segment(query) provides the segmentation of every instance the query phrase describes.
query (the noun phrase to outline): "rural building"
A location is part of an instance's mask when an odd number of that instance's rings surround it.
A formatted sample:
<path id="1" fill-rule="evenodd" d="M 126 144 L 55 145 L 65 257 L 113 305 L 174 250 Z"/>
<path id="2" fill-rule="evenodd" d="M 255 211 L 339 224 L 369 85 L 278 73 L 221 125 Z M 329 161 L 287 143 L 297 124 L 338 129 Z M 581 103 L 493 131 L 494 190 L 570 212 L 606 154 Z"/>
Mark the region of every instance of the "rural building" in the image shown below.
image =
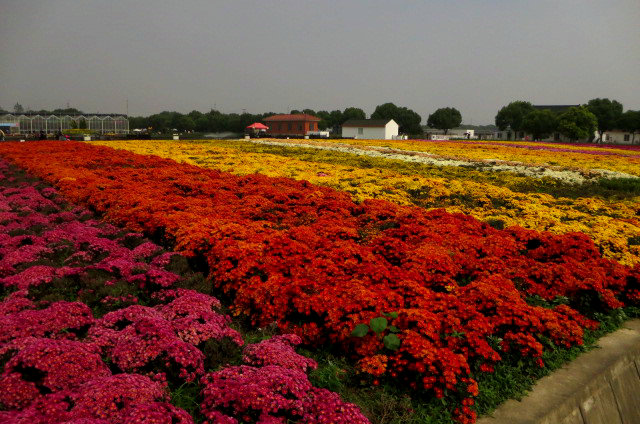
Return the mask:
<path id="1" fill-rule="evenodd" d="M 529 134 L 523 131 L 515 132 L 508 130 L 503 131 L 496 131 L 493 138 L 496 140 L 515 141 L 533 141 L 533 137 Z M 537 140 L 543 142 L 569 142 L 573 141 L 557 132 L 548 137 L 543 139 Z M 581 142 L 586 142 L 590 140 L 578 140 Z"/>
<path id="2" fill-rule="evenodd" d="M 318 123 L 321 119 L 312 115 L 306 114 L 282 114 L 278 115 L 275 115 L 265 118 L 264 121 L 269 126 L 268 134 L 274 136 L 305 136 L 312 132 L 318 131 Z"/>
<path id="3" fill-rule="evenodd" d="M 451 129 L 446 132 L 443 130 L 425 127 L 423 134 L 425 139 L 432 140 L 438 140 L 461 139 L 476 139 L 475 131 L 474 129 L 458 128 Z"/>
<path id="4" fill-rule="evenodd" d="M 612 130 L 604 132 L 603 137 L 603 142 L 607 143 L 618 144 L 640 144 L 640 134 L 636 133 L 635 136 L 633 133 L 621 130 Z"/>
<path id="5" fill-rule="evenodd" d="M 342 125 L 342 136 L 346 138 L 363 139 L 394 139 L 398 137 L 399 125 L 392 119 L 375 119 L 357 120 L 354 119 L 348 120 Z"/>
<path id="6" fill-rule="evenodd" d="M 113 114 L 96 114 L 74 115 L 41 115 L 37 113 L 24 113 L 20 114 L 6 114 L 0 115 L 0 125 L 7 128 L 11 134 L 24 134 L 39 133 L 41 130 L 47 134 L 52 134 L 58 131 L 64 132 L 73 129 L 84 128 L 88 131 L 103 134 L 127 134 L 129 131 L 129 123 L 127 115 Z"/>

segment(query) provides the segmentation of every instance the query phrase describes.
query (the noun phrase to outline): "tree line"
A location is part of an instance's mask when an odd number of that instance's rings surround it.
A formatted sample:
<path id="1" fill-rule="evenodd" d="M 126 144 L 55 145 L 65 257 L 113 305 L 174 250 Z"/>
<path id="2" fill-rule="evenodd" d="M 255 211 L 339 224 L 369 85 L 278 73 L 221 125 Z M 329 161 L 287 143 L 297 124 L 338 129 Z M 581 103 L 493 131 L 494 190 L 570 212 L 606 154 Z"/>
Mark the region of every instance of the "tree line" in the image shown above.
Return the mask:
<path id="1" fill-rule="evenodd" d="M 261 121 L 265 118 L 277 113 L 269 112 L 260 114 L 242 113 L 224 113 L 213 109 L 208 112 L 202 112 L 194 110 L 186 114 L 174 111 L 165 111 L 147 116 L 129 116 L 130 128 L 149 129 L 159 132 L 169 132 L 175 130 L 181 132 L 195 131 L 200 132 L 226 132 L 241 133 L 250 124 Z M 400 132 L 413 136 L 418 136 L 423 134 L 421 115 L 411 109 L 389 102 L 377 106 L 371 115 L 370 119 L 392 119 L 398 123 Z M 316 111 L 312 109 L 290 110 L 290 114 L 308 114 L 313 115 L 321 119 L 317 126 L 321 130 L 332 130 L 339 132 L 342 124 L 351 119 L 367 119 L 366 114 L 363 109 L 356 107 L 348 107 L 343 110 L 334 110 L 330 111 L 322 110 Z M 429 116 L 428 125 L 445 131 L 460 125 L 462 118 L 460 112 L 453 108 L 441 108 Z M 25 111 L 31 113 L 38 113 L 42 115 L 61 114 L 83 114 L 83 112 L 75 108 L 50 110 Z M 24 107 L 17 102 L 13 108 L 13 113 L 25 113 Z M 0 113 L 10 113 L 0 108 Z"/>
<path id="2" fill-rule="evenodd" d="M 597 141 L 602 142 L 603 134 L 608 131 L 615 130 L 627 131 L 633 135 L 632 143 L 635 141 L 635 133 L 640 131 L 640 111 L 628 110 L 623 113 L 623 106 L 620 102 L 606 98 L 594 98 L 583 105 L 572 107 L 561 113 L 556 113 L 549 109 L 536 108 L 528 101 L 513 101 L 499 110 L 495 118 L 495 124 L 502 131 L 509 129 L 517 133 L 524 132 L 531 135 L 534 140 L 544 139 L 554 133 L 558 133 L 573 141 L 583 139 L 594 140 L 594 133 L 598 133 Z"/>
<path id="3" fill-rule="evenodd" d="M 154 131 L 162 132 L 176 130 L 182 132 L 188 131 L 207 132 L 232 132 L 236 133 L 243 132 L 246 127 L 255 122 L 263 121 L 267 117 L 278 113 L 272 112 L 259 114 L 243 113 L 224 113 L 213 109 L 208 112 L 193 111 L 186 114 L 173 111 L 166 111 L 145 117 L 141 116 L 129 118 L 130 128 L 150 128 Z M 422 133 L 421 123 L 422 119 L 418 113 L 406 107 L 401 107 L 391 103 L 386 103 L 376 107 L 370 118 L 375 119 L 393 119 L 400 125 L 400 131 L 406 134 L 415 135 Z M 339 131 L 343 123 L 351 119 L 366 119 L 366 114 L 363 109 L 356 107 L 348 107 L 343 110 L 334 110 L 330 111 L 322 110 L 316 111 L 312 109 L 292 110 L 288 113 L 295 114 L 308 114 L 320 118 L 318 125 L 319 130 L 325 130 L 329 129 Z"/>
<path id="4" fill-rule="evenodd" d="M 29 113 L 29 114 L 52 115 L 81 115 L 85 113 L 75 108 L 70 107 L 66 108 L 59 108 L 51 110 L 44 109 L 36 110 L 26 109 L 18 102 L 13 106 L 12 111 L 6 110 L 0 106 L 0 113 L 6 114 L 10 113 L 17 114 Z"/>

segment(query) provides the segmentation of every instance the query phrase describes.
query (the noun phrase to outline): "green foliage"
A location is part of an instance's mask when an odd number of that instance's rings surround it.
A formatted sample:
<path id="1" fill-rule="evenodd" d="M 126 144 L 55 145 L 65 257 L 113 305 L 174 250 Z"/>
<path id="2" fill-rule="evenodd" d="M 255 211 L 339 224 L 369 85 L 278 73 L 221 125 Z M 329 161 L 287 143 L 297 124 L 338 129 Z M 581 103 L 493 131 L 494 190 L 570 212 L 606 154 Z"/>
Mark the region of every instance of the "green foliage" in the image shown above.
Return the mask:
<path id="1" fill-rule="evenodd" d="M 358 324 L 354 329 L 351 334 L 354 337 L 363 337 L 367 334 L 369 330 L 369 326 L 365 324 Z"/>
<path id="2" fill-rule="evenodd" d="M 379 334 L 383 332 L 387 327 L 388 322 L 386 318 L 382 317 L 376 317 L 378 318 L 373 318 L 370 320 L 370 324 L 369 324 L 371 329 L 374 333 Z"/>
<path id="3" fill-rule="evenodd" d="M 201 394 L 202 388 L 198 383 L 193 382 L 191 383 L 185 383 L 178 387 L 171 390 L 170 397 L 170 401 L 173 405 L 186 411 L 193 417 L 196 423 L 200 423 L 203 422 L 205 417 L 200 413 Z"/>
<path id="4" fill-rule="evenodd" d="M 544 110 L 534 110 L 528 113 L 524 118 L 522 122 L 522 130 L 532 135 L 534 140 L 539 140 L 548 137 L 556 130 L 558 122 L 557 115 L 551 111 L 546 109 Z"/>
<path id="5" fill-rule="evenodd" d="M 362 109 L 354 107 L 347 107 L 342 113 L 342 120 L 341 124 L 351 119 L 356 119 L 361 120 L 366 119 L 366 115 L 364 111 Z"/>
<path id="6" fill-rule="evenodd" d="M 534 109 L 530 102 L 524 101 L 514 101 L 503 107 L 499 110 L 495 118 L 495 123 L 498 128 L 503 131 L 510 127 L 514 131 L 519 131 L 523 129 L 522 126 L 525 116 L 534 111 Z"/>
<path id="7" fill-rule="evenodd" d="M 462 121 L 462 117 L 460 112 L 455 108 L 449 107 L 444 108 L 440 108 L 438 109 L 428 117 L 427 124 L 429 127 L 444 130 L 445 134 L 447 133 L 449 129 L 455 128 L 459 126 Z"/>
<path id="8" fill-rule="evenodd" d="M 388 334 L 383 338 L 383 342 L 386 348 L 390 350 L 395 351 L 399 348 L 401 343 L 400 340 L 397 335 L 393 334 Z"/>
<path id="9" fill-rule="evenodd" d="M 597 118 L 597 127 L 601 140 L 603 132 L 614 129 L 622 114 L 623 107 L 622 104 L 615 100 L 611 100 L 607 98 L 597 98 L 589 101 L 586 106 L 591 113 Z"/>
<path id="10" fill-rule="evenodd" d="M 401 133 L 413 135 L 418 135 L 422 134 L 422 130 L 421 123 L 422 119 L 420 115 L 411 109 L 404 107 L 399 107 L 390 102 L 377 106 L 370 119 L 392 119 L 399 125 L 399 129 Z"/>
<path id="11" fill-rule="evenodd" d="M 637 195 L 640 194 L 640 178 L 601 178 L 598 183 L 600 186 L 608 189 Z"/>
<path id="12" fill-rule="evenodd" d="M 621 115 L 618 121 L 617 126 L 618 128 L 629 132 L 633 134 L 635 140 L 635 133 L 640 131 L 640 110 L 638 111 L 628 110 Z"/>
<path id="13" fill-rule="evenodd" d="M 597 127 L 597 120 L 594 114 L 590 112 L 587 108 L 583 106 L 569 108 L 571 109 L 564 113 L 558 118 L 558 131 L 569 139 L 574 141 L 579 140 L 588 139 L 592 137 Z"/>

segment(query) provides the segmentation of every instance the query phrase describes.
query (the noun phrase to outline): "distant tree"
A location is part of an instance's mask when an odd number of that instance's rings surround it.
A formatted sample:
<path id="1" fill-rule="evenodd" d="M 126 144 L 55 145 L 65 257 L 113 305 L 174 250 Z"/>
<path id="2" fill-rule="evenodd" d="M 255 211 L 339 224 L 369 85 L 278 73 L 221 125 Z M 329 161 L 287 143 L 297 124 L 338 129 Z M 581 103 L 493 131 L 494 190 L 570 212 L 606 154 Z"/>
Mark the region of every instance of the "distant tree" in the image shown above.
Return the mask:
<path id="1" fill-rule="evenodd" d="M 20 104 L 17 101 L 13 108 L 14 113 L 19 114 L 24 113 L 24 107 Z"/>
<path id="2" fill-rule="evenodd" d="M 171 125 L 172 123 L 172 117 L 171 112 L 163 111 L 162 113 L 150 115 L 148 119 L 153 131 L 164 132 L 173 128 Z"/>
<path id="3" fill-rule="evenodd" d="M 83 112 L 75 108 L 57 108 L 59 109 L 55 109 L 50 113 L 57 115 L 81 115 L 84 113 Z"/>
<path id="4" fill-rule="evenodd" d="M 193 119 L 189 116 L 180 114 L 181 115 L 177 116 L 174 122 L 174 126 L 178 131 L 183 132 L 192 131 L 195 127 L 195 123 Z"/>
<path id="5" fill-rule="evenodd" d="M 637 111 L 629 110 L 624 112 L 619 119 L 618 124 L 619 129 L 632 133 L 632 144 L 636 143 L 635 142 L 635 138 L 636 132 L 640 132 L 640 110 Z"/>
<path id="6" fill-rule="evenodd" d="M 302 112 L 302 111 L 295 109 L 293 110 L 292 111 L 291 109 L 290 114 L 294 115 L 292 114 L 301 114 Z"/>
<path id="7" fill-rule="evenodd" d="M 316 114 L 317 117 L 321 119 L 318 124 L 318 128 L 321 130 L 325 130 L 330 127 L 330 113 L 327 111 L 318 111 Z"/>
<path id="8" fill-rule="evenodd" d="M 550 110 L 546 109 L 544 110 L 534 110 L 525 116 L 522 123 L 522 130 L 532 135 L 534 140 L 538 140 L 549 137 L 557 129 L 558 119 L 557 115 Z"/>
<path id="9" fill-rule="evenodd" d="M 460 112 L 455 108 L 449 107 L 444 108 L 440 108 L 438 109 L 428 117 L 427 124 L 430 128 L 435 128 L 443 130 L 447 134 L 448 130 L 454 128 L 458 127 L 462 121 L 462 117 Z"/>
<path id="10" fill-rule="evenodd" d="M 329 123 L 330 128 L 338 129 L 344 121 L 343 120 L 343 116 L 342 111 L 338 110 L 334 110 L 330 112 Z"/>
<path id="11" fill-rule="evenodd" d="M 614 129 L 622 114 L 623 109 L 623 105 L 617 101 L 606 98 L 597 98 L 590 100 L 587 104 L 587 108 L 597 117 L 597 130 L 599 135 L 598 140 L 602 142 L 603 133 Z"/>
<path id="12" fill-rule="evenodd" d="M 404 107 L 399 107 L 390 102 L 377 106 L 371 116 L 371 119 L 393 119 L 399 126 L 400 132 L 407 134 L 414 135 L 422 134 L 422 129 L 421 125 L 422 119 L 420 115 L 411 109 Z"/>
<path id="13" fill-rule="evenodd" d="M 571 107 L 568 111 L 559 116 L 557 130 L 572 141 L 591 138 L 596 130 L 598 123 L 596 116 L 585 106 Z"/>
<path id="14" fill-rule="evenodd" d="M 195 130 L 201 132 L 209 131 L 210 130 L 209 119 L 204 115 L 195 120 Z"/>
<path id="15" fill-rule="evenodd" d="M 524 119 L 526 115 L 534 110 L 534 109 L 530 102 L 524 101 L 514 101 L 503 107 L 499 110 L 495 118 L 495 124 L 502 132 L 509 128 L 516 133 L 523 130 L 522 125 Z"/>
<path id="16" fill-rule="evenodd" d="M 342 124 L 348 120 L 353 119 L 363 120 L 366 119 L 366 114 L 361 108 L 353 107 L 346 107 L 342 113 L 342 120 L 341 124 Z"/>
<path id="17" fill-rule="evenodd" d="M 136 117 L 130 116 L 129 119 L 129 125 L 131 129 L 142 129 L 147 128 L 147 118 L 143 117 Z"/>
<path id="18" fill-rule="evenodd" d="M 81 129 L 87 129 L 87 123 L 85 119 L 83 118 L 81 118 L 78 123 L 78 128 Z"/>
<path id="19" fill-rule="evenodd" d="M 316 116 L 316 112 L 312 109 L 304 109 L 303 108 L 302 113 L 305 114 Z"/>
<path id="20" fill-rule="evenodd" d="M 190 111 L 187 116 L 191 118 L 194 122 L 200 118 L 203 117 L 203 113 L 199 111 L 195 110 Z"/>

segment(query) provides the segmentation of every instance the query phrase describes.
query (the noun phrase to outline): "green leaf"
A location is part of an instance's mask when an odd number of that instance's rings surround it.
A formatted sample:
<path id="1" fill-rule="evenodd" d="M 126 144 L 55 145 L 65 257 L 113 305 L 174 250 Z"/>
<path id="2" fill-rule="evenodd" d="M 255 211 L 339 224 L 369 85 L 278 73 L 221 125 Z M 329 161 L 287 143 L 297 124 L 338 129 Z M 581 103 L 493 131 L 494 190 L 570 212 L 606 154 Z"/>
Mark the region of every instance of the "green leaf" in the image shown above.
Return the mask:
<path id="1" fill-rule="evenodd" d="M 397 333 L 401 331 L 396 327 L 397 326 L 392 325 L 390 326 L 389 327 L 389 331 L 393 333 Z"/>
<path id="2" fill-rule="evenodd" d="M 373 331 L 378 334 L 382 333 L 387 327 L 387 319 L 383 317 L 379 317 L 375 318 L 370 319 L 370 326 Z"/>
<path id="3" fill-rule="evenodd" d="M 367 334 L 369 330 L 369 326 L 365 324 L 358 324 L 354 329 L 351 334 L 351 336 L 356 337 L 363 337 Z"/>
<path id="4" fill-rule="evenodd" d="M 384 316 L 389 317 L 393 319 L 399 318 L 398 317 L 398 312 L 392 312 L 388 313 L 383 313 Z"/>
<path id="5" fill-rule="evenodd" d="M 393 351 L 397 350 L 400 346 L 400 339 L 394 334 L 388 334 L 383 338 L 383 342 L 386 348 Z"/>

